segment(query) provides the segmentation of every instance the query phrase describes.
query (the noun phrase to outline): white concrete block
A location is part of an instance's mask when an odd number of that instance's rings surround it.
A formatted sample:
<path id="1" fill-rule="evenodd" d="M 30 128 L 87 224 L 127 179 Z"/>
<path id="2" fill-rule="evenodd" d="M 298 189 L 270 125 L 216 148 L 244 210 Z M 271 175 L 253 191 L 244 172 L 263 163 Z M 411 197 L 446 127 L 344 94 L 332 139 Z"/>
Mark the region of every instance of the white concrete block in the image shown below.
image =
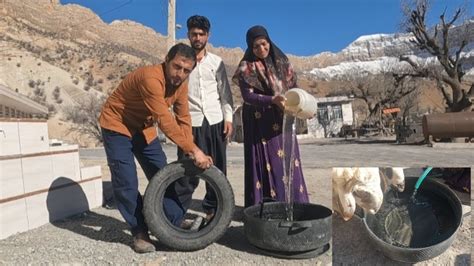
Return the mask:
<path id="1" fill-rule="evenodd" d="M 95 189 L 95 196 L 96 200 L 95 205 L 92 205 L 91 203 L 90 208 L 93 209 L 91 208 L 101 207 L 103 203 L 103 189 L 102 182 L 103 182 L 102 178 L 91 181 L 94 183 Z"/>
<path id="2" fill-rule="evenodd" d="M 37 194 L 26 198 L 26 204 L 28 220 L 28 224 L 29 230 L 36 228 L 45 224 L 49 222 L 49 215 L 47 203 L 48 191 L 43 193 Z"/>
<path id="3" fill-rule="evenodd" d="M 81 180 L 83 180 L 95 177 L 102 176 L 101 169 L 102 168 L 98 165 L 96 166 L 85 167 L 81 168 Z"/>
<path id="4" fill-rule="evenodd" d="M 92 181 L 85 182 L 80 184 L 85 196 L 87 199 L 87 203 L 88 209 L 91 209 L 97 206 L 96 189 L 95 183 L 92 179 Z"/>
<path id="5" fill-rule="evenodd" d="M 24 187 L 23 183 L 22 170 L 21 159 L 13 159 L 9 160 L 0 160 L 0 199 L 8 198 L 13 196 L 22 195 L 24 192 Z"/>
<path id="6" fill-rule="evenodd" d="M 22 154 L 29 154 L 34 153 L 45 152 L 49 151 L 49 141 L 47 123 L 45 122 L 19 122 L 20 149 Z"/>
<path id="7" fill-rule="evenodd" d="M 53 179 L 53 174 L 51 156 L 36 156 L 34 157 L 30 157 L 22 158 L 23 176 L 25 191 L 25 193 L 43 189 L 48 189 Z"/>
<path id="8" fill-rule="evenodd" d="M 20 147 L 18 127 L 18 122 L 0 122 L 0 155 L 15 155 L 20 154 Z"/>
<path id="9" fill-rule="evenodd" d="M 80 170 L 78 161 L 79 159 L 78 152 L 55 154 L 51 155 L 53 174 L 53 178 L 64 177 L 68 178 L 75 181 L 80 181 Z"/>
<path id="10" fill-rule="evenodd" d="M 28 224 L 26 208 L 25 199 L 21 199 L 3 203 L 0 204 L 0 239 L 8 238 L 7 237 L 16 233 L 23 232 L 28 230 Z"/>
<path id="11" fill-rule="evenodd" d="M 43 225 L 49 222 L 53 222 L 98 207 L 102 205 L 102 179 L 97 179 L 82 183 L 78 183 L 66 178 L 59 178 L 50 184 L 51 189 L 42 193 L 36 194 L 26 198 L 0 204 L 0 223 L 1 227 L 0 234 L 0 240 L 13 234 L 33 229 Z"/>
<path id="12" fill-rule="evenodd" d="M 79 157 L 79 152 L 76 152 L 73 156 L 74 168 L 77 176 L 77 180 L 81 180 L 81 163 Z"/>

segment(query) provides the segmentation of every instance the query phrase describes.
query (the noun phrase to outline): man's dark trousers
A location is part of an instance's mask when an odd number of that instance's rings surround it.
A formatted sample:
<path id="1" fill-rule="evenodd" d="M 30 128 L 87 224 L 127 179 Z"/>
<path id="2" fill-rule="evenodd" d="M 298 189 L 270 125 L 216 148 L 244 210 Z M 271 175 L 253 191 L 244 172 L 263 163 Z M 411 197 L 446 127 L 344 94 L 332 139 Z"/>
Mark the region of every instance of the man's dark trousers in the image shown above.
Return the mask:
<path id="1" fill-rule="evenodd" d="M 158 138 L 147 144 L 142 133 L 138 132 L 132 136 L 132 138 L 110 130 L 102 128 L 102 133 L 104 145 L 110 170 L 115 200 L 118 208 L 125 220 L 131 226 L 132 235 L 142 232 L 148 232 L 142 211 L 143 207 L 143 201 L 138 189 L 138 179 L 134 155 L 148 180 L 149 180 L 162 168 L 166 165 L 166 156 L 162 149 L 161 145 Z M 179 200 L 174 196 L 175 192 L 168 188 L 167 195 L 162 203 L 166 215 L 171 222 L 177 226 L 180 225 L 185 212 Z"/>

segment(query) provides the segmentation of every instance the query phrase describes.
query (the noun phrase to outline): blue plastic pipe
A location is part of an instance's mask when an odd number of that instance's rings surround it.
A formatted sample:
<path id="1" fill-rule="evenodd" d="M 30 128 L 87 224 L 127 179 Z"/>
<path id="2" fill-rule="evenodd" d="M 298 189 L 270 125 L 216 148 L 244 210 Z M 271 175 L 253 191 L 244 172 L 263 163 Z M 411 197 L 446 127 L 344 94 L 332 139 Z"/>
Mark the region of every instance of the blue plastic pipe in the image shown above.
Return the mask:
<path id="1" fill-rule="evenodd" d="M 433 168 L 434 167 L 427 167 L 422 174 L 418 179 L 415 185 L 415 191 L 418 190 L 418 189 L 423 181 Z"/>

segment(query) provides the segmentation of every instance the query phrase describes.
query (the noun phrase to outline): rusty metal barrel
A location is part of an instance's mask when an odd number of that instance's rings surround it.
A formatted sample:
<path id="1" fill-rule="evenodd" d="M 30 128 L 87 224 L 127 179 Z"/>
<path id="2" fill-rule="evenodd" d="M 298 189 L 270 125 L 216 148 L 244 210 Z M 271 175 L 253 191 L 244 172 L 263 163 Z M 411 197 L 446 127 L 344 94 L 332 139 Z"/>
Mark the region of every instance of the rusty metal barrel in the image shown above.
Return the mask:
<path id="1" fill-rule="evenodd" d="M 474 112 L 457 112 L 455 113 L 441 113 L 425 115 L 422 121 L 423 133 L 426 139 L 430 136 L 434 138 L 450 138 L 467 137 L 471 138 L 474 137 Z"/>

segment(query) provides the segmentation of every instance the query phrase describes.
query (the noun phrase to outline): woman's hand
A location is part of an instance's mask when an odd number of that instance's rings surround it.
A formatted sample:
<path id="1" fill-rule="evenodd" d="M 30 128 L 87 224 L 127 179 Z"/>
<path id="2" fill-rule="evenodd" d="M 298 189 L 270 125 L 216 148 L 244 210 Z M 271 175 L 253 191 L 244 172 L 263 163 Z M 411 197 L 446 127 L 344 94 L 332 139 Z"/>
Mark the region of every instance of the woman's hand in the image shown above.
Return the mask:
<path id="1" fill-rule="evenodd" d="M 285 110 L 285 106 L 286 98 L 282 95 L 277 95 L 272 97 L 272 103 L 278 106 L 281 110 Z"/>

